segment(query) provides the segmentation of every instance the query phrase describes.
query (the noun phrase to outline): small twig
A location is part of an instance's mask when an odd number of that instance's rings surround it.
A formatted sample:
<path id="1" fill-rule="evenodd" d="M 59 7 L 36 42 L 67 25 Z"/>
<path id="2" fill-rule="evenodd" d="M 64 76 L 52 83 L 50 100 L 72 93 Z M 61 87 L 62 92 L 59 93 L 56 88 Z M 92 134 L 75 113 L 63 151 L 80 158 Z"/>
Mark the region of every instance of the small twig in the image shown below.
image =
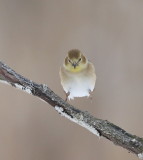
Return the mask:
<path id="1" fill-rule="evenodd" d="M 95 117 L 94 117 L 87 112 L 82 111 L 74 107 L 66 102 L 52 91 L 47 85 L 39 84 L 36 83 L 20 75 L 13 70 L 5 64 L 1 62 L 0 63 L 0 81 L 11 85 L 14 87 L 18 88 L 28 93 L 38 97 L 45 101 L 55 108 L 61 115 L 76 123 L 85 128 L 94 134 L 98 136 L 102 136 L 108 139 L 113 142 L 113 143 L 122 147 L 135 154 L 141 159 L 143 159 L 143 138 L 138 137 L 134 135 L 127 133 L 126 131 L 115 125 L 106 120 L 102 120 Z"/>

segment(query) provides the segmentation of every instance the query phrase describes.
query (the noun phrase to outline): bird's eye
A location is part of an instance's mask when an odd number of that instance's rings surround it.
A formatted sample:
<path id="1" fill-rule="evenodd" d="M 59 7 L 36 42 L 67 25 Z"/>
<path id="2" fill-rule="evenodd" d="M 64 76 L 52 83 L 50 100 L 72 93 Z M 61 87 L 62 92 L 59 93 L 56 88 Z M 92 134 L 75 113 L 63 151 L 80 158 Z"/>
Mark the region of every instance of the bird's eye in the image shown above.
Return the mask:
<path id="1" fill-rule="evenodd" d="M 72 60 L 68 59 L 68 62 L 71 63 L 71 61 Z"/>
<path id="2" fill-rule="evenodd" d="M 79 58 L 79 61 L 81 61 L 81 58 Z"/>

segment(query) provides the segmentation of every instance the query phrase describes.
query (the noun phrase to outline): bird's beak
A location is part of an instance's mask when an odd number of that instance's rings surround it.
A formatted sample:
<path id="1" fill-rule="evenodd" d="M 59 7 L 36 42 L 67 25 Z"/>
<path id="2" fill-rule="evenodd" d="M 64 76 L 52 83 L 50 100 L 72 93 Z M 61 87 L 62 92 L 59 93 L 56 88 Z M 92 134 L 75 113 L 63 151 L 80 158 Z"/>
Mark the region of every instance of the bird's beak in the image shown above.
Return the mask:
<path id="1" fill-rule="evenodd" d="M 72 65 L 74 68 L 75 69 L 77 65 L 77 63 L 72 63 Z"/>

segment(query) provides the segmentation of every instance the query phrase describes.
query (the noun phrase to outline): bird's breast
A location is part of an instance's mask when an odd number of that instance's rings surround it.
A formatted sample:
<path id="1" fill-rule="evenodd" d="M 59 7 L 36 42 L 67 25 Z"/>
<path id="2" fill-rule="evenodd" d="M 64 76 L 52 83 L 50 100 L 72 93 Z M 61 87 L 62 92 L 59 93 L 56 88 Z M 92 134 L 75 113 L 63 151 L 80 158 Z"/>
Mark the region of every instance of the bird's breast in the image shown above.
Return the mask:
<path id="1" fill-rule="evenodd" d="M 67 84 L 68 92 L 70 92 L 69 98 L 73 99 L 71 98 L 75 97 L 80 97 L 89 96 L 89 91 L 93 91 L 95 85 L 95 81 L 92 78 L 84 76 L 78 75 L 80 76 L 75 75 L 77 76 L 72 76 L 70 79 L 69 83 Z"/>

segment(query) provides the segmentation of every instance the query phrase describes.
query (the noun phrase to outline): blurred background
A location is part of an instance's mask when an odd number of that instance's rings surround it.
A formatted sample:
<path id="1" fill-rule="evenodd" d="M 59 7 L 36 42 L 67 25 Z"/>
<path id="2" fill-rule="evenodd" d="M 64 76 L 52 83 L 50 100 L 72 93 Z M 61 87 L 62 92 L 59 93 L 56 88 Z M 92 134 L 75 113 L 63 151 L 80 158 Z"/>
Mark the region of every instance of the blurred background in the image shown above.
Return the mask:
<path id="1" fill-rule="evenodd" d="M 63 62 L 63 60 L 69 50 L 75 48 L 79 49 L 95 64 L 97 77 L 96 88 L 93 94 L 93 103 L 87 98 L 79 98 L 69 102 L 78 108 L 89 112 L 99 118 L 107 120 L 121 127 L 130 133 L 143 137 L 143 128 L 142 124 L 143 120 L 143 26 L 143 0 L 91 0 L 60 0 L 0 0 L 0 59 L 22 75 L 36 82 L 46 84 L 56 93 L 63 98 L 66 98 L 60 84 L 59 73 L 59 69 Z M 79 126 L 58 115 L 58 113 L 49 105 L 41 101 L 37 98 L 24 93 L 9 86 L 0 83 L 0 160 L 85 160 L 109 160 L 114 159 L 119 160 L 123 159 L 130 160 L 134 160 L 138 159 L 135 155 L 120 147 L 116 146 L 111 142 L 102 137 L 100 140 L 96 136 Z"/>

